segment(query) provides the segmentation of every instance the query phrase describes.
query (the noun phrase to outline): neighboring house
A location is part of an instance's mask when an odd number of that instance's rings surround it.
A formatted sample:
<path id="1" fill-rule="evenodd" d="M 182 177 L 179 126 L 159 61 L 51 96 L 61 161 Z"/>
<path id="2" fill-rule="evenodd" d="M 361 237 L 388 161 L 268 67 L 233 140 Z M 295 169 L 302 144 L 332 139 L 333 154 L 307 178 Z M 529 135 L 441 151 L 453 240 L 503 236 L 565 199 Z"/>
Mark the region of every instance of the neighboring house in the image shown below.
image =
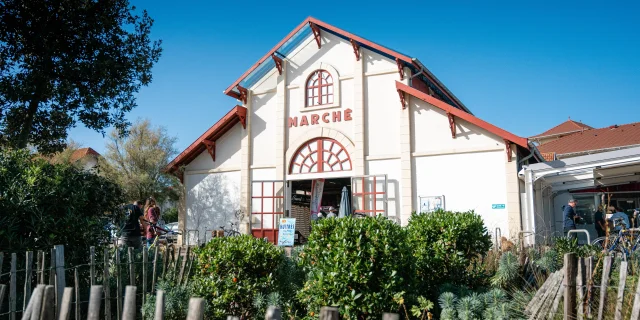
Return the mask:
<path id="1" fill-rule="evenodd" d="M 80 161 L 83 169 L 88 171 L 96 168 L 98 164 L 98 160 L 101 156 L 98 152 L 91 148 L 82 148 L 74 151 L 70 158 L 70 162 L 73 163 Z"/>
<path id="2" fill-rule="evenodd" d="M 608 127 L 596 129 L 582 123 L 569 120 L 539 135 L 529 138 L 529 140 L 537 144 L 538 149 L 546 161 L 550 161 L 589 154 L 640 146 L 640 123 L 633 123 L 621 125 L 613 125 Z"/>
<path id="3" fill-rule="evenodd" d="M 179 176 L 186 190 L 185 216 L 181 216 L 183 227 L 203 241 L 211 231 L 234 222 L 236 209 L 245 215 L 240 231 L 275 242 L 281 216 L 296 218 L 296 228 L 308 232 L 309 218 L 322 208 L 339 206 L 343 188 L 351 193 L 352 209 L 362 214 L 387 216 L 405 225 L 414 211 L 425 212 L 437 207 L 455 211 L 474 210 L 483 217 L 488 229 L 515 238 L 521 230 L 520 200 L 523 184 L 518 181 L 517 173 L 523 163 L 533 160 L 527 139 L 512 134 L 474 116 L 420 61 L 313 18 L 308 18 L 225 90 L 226 94 L 238 100 L 237 104 L 168 165 L 167 170 Z M 292 201 L 292 194 L 314 194 L 312 207 Z"/>

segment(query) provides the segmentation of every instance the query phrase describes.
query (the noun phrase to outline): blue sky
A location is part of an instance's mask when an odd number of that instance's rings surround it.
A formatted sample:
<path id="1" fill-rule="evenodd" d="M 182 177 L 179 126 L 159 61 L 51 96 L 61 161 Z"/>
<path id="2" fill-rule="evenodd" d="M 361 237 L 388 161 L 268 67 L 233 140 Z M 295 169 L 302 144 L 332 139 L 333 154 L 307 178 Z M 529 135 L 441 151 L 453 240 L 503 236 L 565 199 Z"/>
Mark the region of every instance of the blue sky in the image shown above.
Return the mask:
<path id="1" fill-rule="evenodd" d="M 426 1 L 395 2 L 361 1 L 350 3 L 340 1 L 301 1 L 291 2 L 130 0 L 136 7 L 147 9 L 155 21 L 152 37 L 163 41 L 163 55 L 153 71 L 153 83 L 138 93 L 138 107 L 129 114 L 129 119 L 148 118 L 155 124 L 164 126 L 170 135 L 178 137 L 177 149 L 183 150 L 237 103 L 233 100 L 221 92 L 309 15 L 380 44 L 419 59 L 477 116 L 512 133 L 525 137 L 540 133 L 570 117 L 596 127 L 640 121 L 640 1 L 538 1 L 527 3 L 520 1 Z M 70 138 L 104 153 L 105 140 L 102 135 L 79 126 L 70 132 Z"/>

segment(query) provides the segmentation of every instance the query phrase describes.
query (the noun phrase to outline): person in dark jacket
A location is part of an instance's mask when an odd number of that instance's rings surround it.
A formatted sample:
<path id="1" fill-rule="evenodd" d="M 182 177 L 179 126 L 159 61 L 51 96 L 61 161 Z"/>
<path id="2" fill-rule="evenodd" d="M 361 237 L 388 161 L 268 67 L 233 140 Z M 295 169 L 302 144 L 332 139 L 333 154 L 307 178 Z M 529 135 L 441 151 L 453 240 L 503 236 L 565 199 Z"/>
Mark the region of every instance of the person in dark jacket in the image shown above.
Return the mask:
<path id="1" fill-rule="evenodd" d="M 136 201 L 124 207 L 126 220 L 124 226 L 122 230 L 122 234 L 119 240 L 120 244 L 138 249 L 140 249 L 142 245 L 141 236 L 141 225 L 143 221 L 142 201 Z"/>
<path id="2" fill-rule="evenodd" d="M 606 220 L 605 220 L 602 206 L 598 206 L 598 208 L 594 216 L 595 227 L 598 237 L 604 237 L 606 234 Z"/>
<path id="3" fill-rule="evenodd" d="M 571 230 L 576 230 L 576 221 L 581 218 L 575 213 L 575 208 L 578 202 L 574 199 L 569 200 L 568 205 L 564 207 L 563 214 L 563 224 L 565 235 Z M 577 236 L 575 234 L 571 234 L 572 238 Z"/>

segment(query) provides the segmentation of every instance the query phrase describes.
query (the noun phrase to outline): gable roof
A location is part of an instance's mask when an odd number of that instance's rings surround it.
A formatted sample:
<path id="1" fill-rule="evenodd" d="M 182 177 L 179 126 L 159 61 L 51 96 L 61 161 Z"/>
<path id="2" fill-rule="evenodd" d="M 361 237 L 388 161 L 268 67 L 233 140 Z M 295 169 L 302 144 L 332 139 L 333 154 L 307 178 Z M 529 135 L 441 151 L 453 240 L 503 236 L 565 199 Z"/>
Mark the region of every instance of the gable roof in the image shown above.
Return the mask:
<path id="1" fill-rule="evenodd" d="M 100 156 L 98 152 L 93 149 L 89 147 L 90 148 L 82 148 L 75 150 L 72 154 L 69 161 L 73 162 L 77 161 L 89 155 Z"/>
<path id="2" fill-rule="evenodd" d="M 553 141 L 538 146 L 539 152 L 553 152 L 557 155 L 594 151 L 606 149 L 635 146 L 640 144 L 640 122 L 637 122 L 618 126 L 618 125 L 603 128 L 586 130 L 574 133 Z"/>
<path id="3" fill-rule="evenodd" d="M 558 135 L 563 134 L 576 132 L 580 131 L 593 129 L 593 127 L 587 125 L 580 122 L 577 122 L 570 119 L 542 133 L 530 138 L 538 138 Z"/>
<path id="4" fill-rule="evenodd" d="M 277 44 L 239 78 L 226 89 L 224 91 L 225 94 L 238 99 L 240 98 L 240 93 L 236 91 L 238 86 L 246 88 L 251 86 L 276 66 L 272 56 L 276 55 L 280 58 L 285 58 L 304 40 L 313 32 L 311 26 L 317 27 L 321 30 L 335 35 L 348 41 L 353 40 L 357 45 L 382 55 L 395 61 L 400 65 L 410 68 L 413 74 L 422 72 L 419 77 L 434 91 L 445 99 L 447 103 L 470 113 L 472 112 L 440 82 L 417 58 L 413 58 L 365 39 L 312 17 L 308 17 Z"/>
<path id="5" fill-rule="evenodd" d="M 192 161 L 206 149 L 205 140 L 210 141 L 215 141 L 221 137 L 238 123 L 242 123 L 243 127 L 245 126 L 245 122 L 247 110 L 245 107 L 239 106 L 235 106 L 225 115 L 204 133 L 165 167 L 165 171 L 170 172 L 174 172 L 182 166 L 188 164 Z"/>
<path id="6" fill-rule="evenodd" d="M 458 109 L 439 100 L 418 90 L 400 82 L 396 82 L 396 86 L 397 90 L 402 91 L 445 111 L 446 112 L 451 114 L 454 116 L 464 120 L 507 140 L 520 146 L 526 149 L 529 149 L 529 147 L 527 139 L 515 135 L 507 131 L 493 125 L 470 114 Z"/>

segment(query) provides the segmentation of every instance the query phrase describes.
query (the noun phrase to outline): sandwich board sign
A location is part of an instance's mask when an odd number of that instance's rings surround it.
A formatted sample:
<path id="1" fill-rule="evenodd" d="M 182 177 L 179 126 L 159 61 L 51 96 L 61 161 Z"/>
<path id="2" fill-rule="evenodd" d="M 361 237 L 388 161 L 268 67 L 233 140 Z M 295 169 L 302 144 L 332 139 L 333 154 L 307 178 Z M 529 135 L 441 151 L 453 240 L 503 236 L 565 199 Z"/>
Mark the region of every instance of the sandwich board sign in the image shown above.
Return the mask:
<path id="1" fill-rule="evenodd" d="M 280 221 L 278 235 L 278 246 L 294 246 L 295 230 L 295 218 L 281 218 Z"/>

